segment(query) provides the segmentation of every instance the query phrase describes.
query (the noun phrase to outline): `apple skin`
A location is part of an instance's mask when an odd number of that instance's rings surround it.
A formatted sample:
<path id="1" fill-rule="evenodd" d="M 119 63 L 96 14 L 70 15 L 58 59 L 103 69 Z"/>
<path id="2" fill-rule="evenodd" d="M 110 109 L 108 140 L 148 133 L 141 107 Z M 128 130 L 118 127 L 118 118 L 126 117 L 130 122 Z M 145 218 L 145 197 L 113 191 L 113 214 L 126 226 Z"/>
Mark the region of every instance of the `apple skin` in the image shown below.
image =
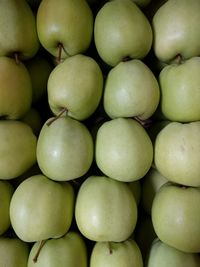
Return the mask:
<path id="1" fill-rule="evenodd" d="M 38 50 L 40 45 L 37 34 L 35 17 L 30 7 L 26 1 L 22 0 L 16 1 L 0 1 L 0 25 L 1 29 L 0 36 L 1 43 L 0 48 L 0 56 L 13 56 L 16 52 L 21 60 L 25 60 L 34 57 Z"/>
<path id="2" fill-rule="evenodd" d="M 36 163 L 36 152 L 37 138 L 33 133 L 31 127 L 24 123 L 24 122 L 12 120 L 0 120 L 0 175 L 0 179 L 7 180 L 15 178 L 21 175 Z"/>
<path id="3" fill-rule="evenodd" d="M 29 177 L 20 184 L 15 191 L 12 197 L 10 205 L 10 216 L 11 224 L 15 232 L 20 239 L 26 242 L 32 242 L 44 240 L 50 238 L 58 238 L 65 234 L 69 229 L 71 225 L 74 207 L 74 192 L 72 186 L 67 182 L 56 182 L 49 179 L 43 175 L 41 174 Z"/>
<path id="4" fill-rule="evenodd" d="M 188 186 L 200 186 L 200 175 L 199 177 L 200 169 L 199 161 L 200 157 L 200 121 L 188 123 L 171 122 L 162 129 L 157 136 L 155 141 L 154 152 L 154 156 L 155 166 L 160 173 L 170 181 Z"/>
<path id="5" fill-rule="evenodd" d="M 94 246 L 91 254 L 90 263 L 90 267 L 119 267 L 123 266 L 130 267 L 136 266 L 139 267 L 143 267 L 143 261 L 140 249 L 137 244 L 134 240 L 129 239 L 123 242 L 116 243 L 114 242 L 97 242 Z"/>
<path id="6" fill-rule="evenodd" d="M 147 119 L 152 116 L 157 108 L 159 102 L 160 96 L 160 90 L 158 82 L 154 75 L 147 65 L 146 65 L 140 60 L 134 59 L 136 60 L 130 60 L 125 62 L 121 62 L 111 69 L 108 75 L 106 80 L 103 99 L 104 99 L 104 108 L 106 112 L 110 118 L 123 117 L 134 117 L 136 116 L 143 120 Z"/>
<path id="7" fill-rule="evenodd" d="M 103 75 L 101 70 L 99 66 L 96 61 L 92 58 L 84 55 L 78 54 L 79 55 L 72 56 L 68 58 L 62 63 L 59 64 L 51 73 L 49 77 L 47 86 L 48 88 L 48 101 L 50 108 L 55 115 L 58 115 L 63 108 L 67 108 L 67 115 L 78 120 L 84 120 L 92 115 L 97 108 L 100 102 L 102 94 L 103 88 Z"/>
<path id="8" fill-rule="evenodd" d="M 161 241 L 157 238 L 153 241 L 153 242 L 151 247 L 149 251 L 148 257 L 146 259 L 146 267 L 189 267 L 187 266 L 194 267 L 199 267 L 200 265 L 200 258 L 198 254 L 196 253 L 186 253 L 169 246 Z"/>
<path id="9" fill-rule="evenodd" d="M 159 239 L 166 244 L 186 253 L 199 253 L 200 251 L 200 206 L 196 203 L 199 203 L 200 199 L 200 187 L 188 187 L 171 183 L 167 183 L 162 186 L 156 194 L 153 202 L 152 209 L 152 221 L 154 229 Z"/>
<path id="10" fill-rule="evenodd" d="M 87 267 L 87 261 L 88 263 L 87 255 L 87 251 L 85 243 L 82 237 L 78 232 L 70 231 L 62 237 L 55 239 L 51 239 L 46 241 L 40 252 L 36 262 L 33 261 L 34 258 L 40 246 L 40 242 L 36 242 L 33 246 L 30 252 L 27 267 L 64 267 L 68 266 L 69 267 Z"/>
<path id="11" fill-rule="evenodd" d="M 55 121 L 51 122 L 53 118 L 48 119 L 44 124 L 41 130 L 38 138 L 37 147 L 36 154 L 37 152 L 37 161 L 40 168 L 43 173 L 48 177 L 54 180 L 59 181 L 66 181 L 78 178 L 84 175 L 89 169 L 93 161 L 93 146 L 94 148 L 92 136 L 86 126 L 82 123 L 67 116 L 62 117 L 58 118 L 57 117 Z M 49 121 L 52 124 L 48 125 Z"/>
<path id="12" fill-rule="evenodd" d="M 137 205 L 134 197 L 130 189 L 127 184 L 104 176 L 90 176 L 84 181 L 79 190 L 78 193 L 75 206 L 75 219 L 80 232 L 87 238 L 94 241 L 107 242 L 107 241 L 120 242 L 126 240 L 132 233 L 136 225 L 137 219 Z"/>
<path id="13" fill-rule="evenodd" d="M 166 62 L 169 62 L 174 59 L 177 55 L 181 55 L 184 59 L 188 59 L 200 55 L 200 23 L 199 25 L 200 17 L 200 2 L 197 0 L 169 0 L 160 7 L 155 14 L 153 18 L 152 24 L 154 35 L 154 40 L 153 45 L 154 51 L 159 60 Z"/>
<path id="14" fill-rule="evenodd" d="M 28 258 L 29 254 L 29 249 L 28 244 L 17 238 L 13 238 L 3 237 L 1 235 L 0 240 L 0 266 L 4 267 L 27 267 Z"/>
<path id="15" fill-rule="evenodd" d="M 44 48 L 51 54 L 56 57 L 58 57 L 59 51 L 58 45 L 62 44 L 63 50 L 62 48 L 61 58 L 66 58 L 73 55 L 85 52 L 88 48 L 91 42 L 93 33 L 93 15 L 91 10 L 88 4 L 85 0 L 76 0 L 72 1 L 68 0 L 60 0 L 56 1 L 52 0 L 43 0 L 39 6 L 37 13 L 37 26 L 38 36 L 41 43 Z"/>
<path id="16" fill-rule="evenodd" d="M 0 224 L 0 235 L 4 234 L 9 227 L 10 225 L 10 217 L 9 213 L 10 203 L 14 190 L 13 186 L 7 181 L 0 181 L 0 219 L 1 217 Z"/>
<path id="17" fill-rule="evenodd" d="M 28 111 L 31 106 L 32 100 L 32 86 L 30 76 L 24 64 L 22 63 L 16 64 L 14 59 L 8 57 L 2 56 L 0 59 L 0 85 L 1 83 L 0 92 L 0 116 L 4 117 L 7 119 L 19 119 Z"/>
<path id="18" fill-rule="evenodd" d="M 151 47 L 153 37 L 151 25 L 145 16 L 136 4 L 130 0 L 115 0 L 106 2 L 103 6 L 98 12 L 94 24 L 94 38 L 97 51 L 104 62 L 111 66 L 115 66 L 116 65 L 125 58 L 136 58 L 141 59 L 145 57 L 148 53 Z"/>
<path id="19" fill-rule="evenodd" d="M 199 88 L 200 78 L 200 57 L 193 57 L 179 64 L 172 64 L 165 67 L 161 72 L 159 76 L 159 80 L 161 92 L 161 108 L 162 112 L 166 118 L 172 121 L 187 122 L 195 121 L 200 120 L 200 104 L 199 106 L 200 98 L 200 92 Z"/>
<path id="20" fill-rule="evenodd" d="M 119 180 L 125 182 L 130 182 L 135 181 L 140 179 L 147 173 L 151 166 L 153 158 L 153 147 L 150 139 L 144 128 L 136 120 L 127 118 L 117 118 L 106 122 L 102 124 L 97 133 L 96 140 L 95 158 L 97 165 L 102 172 L 106 175 L 114 179 Z"/>

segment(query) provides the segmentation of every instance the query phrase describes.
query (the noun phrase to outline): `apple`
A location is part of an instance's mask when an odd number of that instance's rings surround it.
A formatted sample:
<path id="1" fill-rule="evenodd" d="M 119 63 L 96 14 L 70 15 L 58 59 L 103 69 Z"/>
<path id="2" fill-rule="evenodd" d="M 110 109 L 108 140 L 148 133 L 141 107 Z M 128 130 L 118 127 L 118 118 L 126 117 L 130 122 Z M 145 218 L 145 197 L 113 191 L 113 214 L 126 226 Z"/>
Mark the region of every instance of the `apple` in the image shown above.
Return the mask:
<path id="1" fill-rule="evenodd" d="M 16 61 L 28 59 L 34 57 L 38 50 L 40 45 L 37 34 L 36 26 L 35 17 L 30 7 L 26 1 L 22 0 L 18 0 L 17 3 L 14 1 L 0 1 L 0 29 L 1 27 L 0 36 L 0 56 L 12 56 L 16 58 Z"/>
<path id="2" fill-rule="evenodd" d="M 0 120 L 0 175 L 0 179 L 7 180 L 15 178 L 21 175 L 36 163 L 36 151 L 37 139 L 32 131 L 31 127 L 23 122 L 15 120 Z"/>
<path id="3" fill-rule="evenodd" d="M 142 193 L 141 194 L 141 202 L 142 206 L 147 213 L 151 215 L 151 211 L 153 200 L 157 191 L 159 190 L 162 185 L 168 182 L 168 181 L 157 169 L 153 168 L 151 168 L 148 172 L 143 178 L 141 184 L 141 189 Z"/>
<path id="4" fill-rule="evenodd" d="M 106 242 L 110 241 L 119 242 L 126 240 L 132 233 L 136 225 L 137 219 L 137 205 L 134 197 L 130 189 L 127 184 L 105 176 L 89 176 L 82 184 L 78 192 L 75 207 L 75 219 L 79 230 L 87 239 L 95 241 Z"/>
<path id="5" fill-rule="evenodd" d="M 134 240 L 129 239 L 123 242 L 117 242 L 119 243 L 111 242 L 97 242 L 94 246 L 91 254 L 90 263 L 90 267 L 119 267 L 123 266 L 130 267 L 136 266 L 139 267 L 143 267 L 143 261 L 140 249 L 137 244 Z"/>
<path id="6" fill-rule="evenodd" d="M 99 10 L 95 18 L 94 27 L 94 39 L 96 48 L 99 55 L 103 61 L 107 64 L 111 66 L 115 66 L 120 62 L 129 58 L 134 58 L 141 59 L 145 57 L 150 50 L 152 43 L 153 35 L 151 26 L 148 20 L 144 14 L 140 9 L 133 1 L 129 0 L 113 0 L 105 3 Z"/>
<path id="7" fill-rule="evenodd" d="M 50 238 L 58 238 L 65 234 L 70 228 L 73 216 L 74 206 L 74 192 L 72 186 L 67 182 L 57 182 L 53 181 L 41 174 L 38 174 L 30 177 L 23 181 L 16 189 L 12 197 L 10 205 L 10 218 L 12 227 L 19 238 L 26 242 L 32 242 L 44 240 Z"/>
<path id="8" fill-rule="evenodd" d="M 186 253 L 169 246 L 161 241 L 157 238 L 153 241 L 153 242 L 149 252 L 149 254 L 146 260 L 146 267 L 189 267 L 187 266 L 194 267 L 199 267 L 200 265 L 200 258 L 198 254 L 196 253 Z"/>
<path id="9" fill-rule="evenodd" d="M 180 184 L 191 186 L 200 186 L 200 167 L 199 163 L 200 157 L 200 121 L 185 123 L 175 122 L 171 122 L 162 129 L 157 136 L 155 141 L 154 152 L 154 159 L 155 165 L 158 171 L 165 177 L 170 181 Z"/>
<path id="10" fill-rule="evenodd" d="M 9 211 L 11 198 L 13 194 L 14 190 L 13 186 L 7 181 L 1 181 L 0 179 L 0 219 L 1 217 L 0 224 L 0 235 L 4 234 L 9 227 L 10 225 L 10 218 Z"/>
<path id="11" fill-rule="evenodd" d="M 8 57 L 2 56 L 0 59 L 0 85 L 1 83 L 0 92 L 0 116 L 9 119 L 19 119 L 28 111 L 31 106 L 32 100 L 32 86 L 30 76 L 26 68 L 22 62 L 16 64 L 14 59 Z"/>
<path id="12" fill-rule="evenodd" d="M 66 181 L 75 179 L 80 177 L 84 175 L 89 169 L 93 161 L 93 152 L 94 146 L 92 137 L 87 127 L 82 123 L 67 116 L 62 116 L 58 118 L 53 117 L 47 120 L 44 124 L 41 130 L 38 138 L 36 154 L 37 154 L 37 161 L 40 168 L 43 173 L 48 177 L 54 180 L 59 181 Z"/>
<path id="13" fill-rule="evenodd" d="M 92 58 L 84 55 L 78 54 L 79 55 L 72 56 L 66 59 L 56 67 L 54 69 L 51 73 L 49 77 L 47 86 L 48 88 L 48 101 L 50 108 L 55 115 L 58 115 L 65 107 L 67 115 L 78 120 L 84 120 L 92 115 L 97 108 L 100 102 L 102 94 L 103 88 L 103 75 L 101 70 L 99 66 L 96 61 Z"/>
<path id="14" fill-rule="evenodd" d="M 148 171 L 151 166 L 153 158 L 153 147 L 150 139 L 147 133 L 140 123 L 133 119 L 125 118 L 117 118 L 106 122 L 102 124 L 97 133 L 96 140 L 95 153 L 95 157 L 98 168 L 106 175 L 114 179 L 126 182 L 130 182 L 141 179 Z"/>
<path id="15" fill-rule="evenodd" d="M 59 267 L 87 267 L 88 258 L 86 245 L 81 235 L 78 232 L 70 231 L 62 237 L 55 239 L 50 239 L 46 241 L 41 250 L 40 249 L 40 242 L 36 242 L 32 247 L 29 256 L 27 267 Z M 39 250 L 39 255 L 38 253 Z"/>
<path id="16" fill-rule="evenodd" d="M 29 254 L 29 249 L 28 244 L 17 238 L 13 238 L 3 237 L 1 235 L 0 240 L 0 266 L 3 267 L 27 267 L 28 258 Z"/>
<path id="17" fill-rule="evenodd" d="M 152 206 L 152 220 L 154 229 L 159 239 L 166 244 L 186 253 L 199 253 L 200 251 L 200 207 L 198 204 L 200 200 L 200 187 L 188 187 L 171 183 L 167 183 L 162 186 L 156 194 Z"/>
<path id="18" fill-rule="evenodd" d="M 198 56 L 200 53 L 200 27 L 199 23 L 200 17 L 200 4 L 199 0 L 168 0 L 157 10 L 153 17 L 152 24 L 154 35 L 153 48 L 155 53 L 159 60 L 166 62 L 172 61 L 177 55 L 181 55 L 184 59 L 188 59 L 192 57 Z"/>
<path id="19" fill-rule="evenodd" d="M 51 0 L 43 0 L 40 4 L 37 13 L 37 29 L 39 40 L 42 45 L 49 53 L 58 58 L 58 60 L 74 55 L 85 52 L 88 48 L 91 42 L 93 33 L 93 15 L 91 10 L 88 4 L 85 0 L 61 0 L 57 1 Z"/>
<path id="20" fill-rule="evenodd" d="M 152 72 L 147 65 L 145 65 L 142 61 L 137 59 L 132 60 L 118 63 L 115 67 L 112 68 L 108 74 L 105 85 L 104 94 L 104 106 L 105 110 L 109 117 L 113 118 L 122 117 L 138 117 L 143 120 L 147 119 L 152 116 L 156 109 L 159 103 L 160 95 L 160 91 L 159 86 L 157 80 Z"/>
<path id="21" fill-rule="evenodd" d="M 161 92 L 161 109 L 165 117 L 171 121 L 188 122 L 200 120 L 200 108 L 199 104 L 200 100 L 200 93 L 199 89 L 200 78 L 199 74 L 200 70 L 200 57 L 193 57 L 180 63 L 176 63 L 166 66 L 161 72 L 159 76 L 159 80 Z"/>

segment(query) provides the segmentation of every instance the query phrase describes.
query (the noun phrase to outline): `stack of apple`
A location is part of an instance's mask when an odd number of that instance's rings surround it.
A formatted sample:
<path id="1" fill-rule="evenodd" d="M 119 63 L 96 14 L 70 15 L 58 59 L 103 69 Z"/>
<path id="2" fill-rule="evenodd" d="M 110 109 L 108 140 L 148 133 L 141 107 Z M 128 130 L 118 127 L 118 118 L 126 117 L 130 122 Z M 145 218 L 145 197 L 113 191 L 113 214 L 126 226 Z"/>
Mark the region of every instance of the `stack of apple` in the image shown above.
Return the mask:
<path id="1" fill-rule="evenodd" d="M 0 2 L 0 183 L 0 266 L 15 267 L 134 267 L 200 267 L 200 170 L 200 58 L 200 0 L 170 0 L 166 1 L 133 0 L 91 1 L 81 0 L 5 0 Z"/>

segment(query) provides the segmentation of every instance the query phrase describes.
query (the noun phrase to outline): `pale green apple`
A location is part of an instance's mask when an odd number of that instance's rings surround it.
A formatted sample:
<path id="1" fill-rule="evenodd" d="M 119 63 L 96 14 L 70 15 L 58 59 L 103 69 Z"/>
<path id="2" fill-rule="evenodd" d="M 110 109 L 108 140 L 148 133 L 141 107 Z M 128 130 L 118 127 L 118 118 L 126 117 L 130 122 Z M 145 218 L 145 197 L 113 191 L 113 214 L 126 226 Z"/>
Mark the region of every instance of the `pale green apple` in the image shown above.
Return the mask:
<path id="1" fill-rule="evenodd" d="M 24 123 L 28 124 L 32 129 L 34 134 L 37 136 L 38 136 L 43 125 L 42 120 L 42 118 L 40 112 L 35 108 L 31 107 L 25 114 L 21 119 Z"/>
<path id="2" fill-rule="evenodd" d="M 101 70 L 99 66 L 95 60 L 91 57 L 79 54 L 78 55 L 72 56 L 66 59 L 56 67 L 54 69 L 51 73 L 48 80 L 48 101 L 50 108 L 55 115 L 58 115 L 63 108 L 66 108 L 68 116 L 72 117 L 78 120 L 83 120 L 91 116 L 97 108 L 100 102 L 102 94 L 103 88 L 103 75 Z"/>
<path id="3" fill-rule="evenodd" d="M 154 35 L 154 40 L 153 45 L 154 51 L 156 55 L 161 61 L 168 62 L 174 59 L 177 55 L 181 55 L 183 58 L 187 59 L 196 56 L 200 55 L 200 23 L 199 25 L 200 17 L 200 0 L 168 0 L 157 10 L 153 18 L 152 24 Z"/>
<path id="4" fill-rule="evenodd" d="M 156 238 L 152 244 L 152 245 L 149 251 L 149 254 L 146 260 L 146 267 L 195 267 L 199 267 L 200 265 L 200 258 L 198 254 L 196 253 L 186 253 L 169 246 L 161 241 L 157 238 Z"/>
<path id="5" fill-rule="evenodd" d="M 28 111 L 31 106 L 32 100 L 32 86 L 30 76 L 26 68 L 23 63 L 16 64 L 15 60 L 8 57 L 1 56 L 0 59 L 0 85 L 1 83 L 0 90 L 0 116 L 9 119 L 19 119 Z"/>
<path id="6" fill-rule="evenodd" d="M 104 176 L 89 176 L 82 184 L 78 192 L 75 207 L 75 215 L 76 223 L 80 232 L 87 238 L 94 241 L 106 241 L 120 242 L 126 240 L 132 233 L 136 225 L 137 219 L 137 205 L 134 197 L 130 189 L 127 184 Z"/>
<path id="7" fill-rule="evenodd" d="M 93 15 L 91 10 L 88 4 L 85 0 L 57 0 L 59 1 L 51 0 L 43 0 L 40 5 L 37 12 L 37 26 L 38 36 L 40 41 L 42 45 L 49 53 L 58 58 L 58 60 L 80 53 L 85 52 L 88 48 L 91 42 L 93 33 Z"/>
<path id="8" fill-rule="evenodd" d="M 125 118 L 118 118 L 106 122 L 102 124 L 97 133 L 95 151 L 95 157 L 97 165 L 102 172 L 106 175 L 114 179 L 126 182 L 130 182 L 141 179 L 148 171 L 151 166 L 153 158 L 153 148 L 152 143 L 147 133 L 140 123 L 133 119 Z"/>
<path id="9" fill-rule="evenodd" d="M 151 214 L 151 211 L 153 200 L 157 191 L 159 190 L 162 185 L 168 182 L 168 180 L 159 172 L 155 168 L 151 168 L 145 176 L 143 177 L 141 185 L 141 192 L 142 190 L 141 198 L 141 202 L 142 206 L 144 209 L 148 214 Z"/>
<path id="10" fill-rule="evenodd" d="M 39 102 L 42 98 L 46 96 L 47 90 L 47 82 L 50 74 L 53 68 L 52 64 L 50 62 L 45 56 L 41 54 L 37 54 L 36 56 L 29 60 L 25 62 L 25 64 L 29 72 L 32 84 L 32 101 L 34 104 Z"/>
<path id="11" fill-rule="evenodd" d="M 192 186 L 200 187 L 200 166 L 199 162 L 200 158 L 200 121 L 195 122 L 187 123 L 172 122 L 167 125 L 161 130 L 157 136 L 155 141 L 154 152 L 154 159 L 155 165 L 158 171 L 165 177 L 169 180 L 173 182 L 185 185 Z"/>
<path id="12" fill-rule="evenodd" d="M 4 180 L 11 179 L 15 178 L 21 175 L 36 163 L 36 150 L 37 138 L 33 133 L 31 127 L 24 123 L 25 122 L 10 120 L 0 120 L 0 179 Z"/>
<path id="13" fill-rule="evenodd" d="M 117 64 L 127 58 L 136 58 L 140 59 L 145 57 L 150 50 L 152 43 L 153 35 L 151 26 L 148 20 L 144 14 L 134 2 L 130 0 L 115 0 L 106 2 L 100 10 L 99 10 L 95 19 L 94 28 L 94 39 L 97 50 L 99 54 L 103 61 L 112 66 L 118 65 Z"/>
<path id="14" fill-rule="evenodd" d="M 88 258 L 86 245 L 81 235 L 77 232 L 73 231 L 69 231 L 69 232 L 60 238 L 47 240 L 42 248 L 39 253 L 38 257 L 36 256 L 40 246 L 40 242 L 36 242 L 33 246 L 30 252 L 27 267 L 65 267 L 87 267 Z"/>
<path id="15" fill-rule="evenodd" d="M 97 242 L 94 246 L 91 253 L 90 263 L 90 267 L 123 267 L 121 266 L 131 267 L 135 266 L 139 267 L 143 267 L 143 261 L 140 249 L 137 244 L 134 240 L 129 239 L 123 242 L 117 242 L 119 243 L 111 242 Z"/>
<path id="16" fill-rule="evenodd" d="M 55 182 L 41 174 L 29 177 L 20 184 L 15 191 L 12 197 L 10 205 L 10 216 L 11 224 L 15 232 L 20 239 L 26 242 L 32 242 L 39 241 L 51 238 L 57 238 L 67 233 L 71 225 L 74 209 L 74 191 L 71 185 L 67 182 Z"/>
<path id="17" fill-rule="evenodd" d="M 10 218 L 9 211 L 11 198 L 13 194 L 14 190 L 13 186 L 7 181 L 0 181 L 0 219 L 1 217 L 0 224 L 0 235 L 4 234 L 9 227 L 10 225 Z"/>
<path id="18" fill-rule="evenodd" d="M 168 183 L 162 186 L 156 194 L 153 202 L 152 209 L 152 220 L 154 229 L 157 235 L 160 240 L 168 245 L 173 247 L 181 251 L 189 253 L 196 253 L 200 252 L 200 205 L 198 204 L 200 201 L 200 187 L 188 187 L 180 185 Z"/>
<path id="19" fill-rule="evenodd" d="M 36 26 L 35 17 L 30 7 L 26 1 L 22 0 L 15 1 L 11 0 L 9 1 L 0 1 L 0 29 L 1 27 L 0 36 L 0 56 L 14 56 L 17 58 L 17 62 L 20 58 L 22 60 L 30 58 L 34 56 L 37 52 L 39 48 L 39 42 L 37 34 Z"/>
<path id="20" fill-rule="evenodd" d="M 17 238 L 0 237 L 0 266 L 3 267 L 27 267 L 28 258 L 29 254 L 29 249 L 28 244 Z"/>
<path id="21" fill-rule="evenodd" d="M 67 116 L 65 116 L 58 118 L 51 118 L 47 120 L 44 124 L 41 130 L 38 138 L 37 147 L 37 161 L 40 168 L 43 173 L 48 177 L 54 180 L 65 181 L 75 179 L 80 177 L 86 173 L 89 169 L 92 163 L 93 159 L 93 151 L 94 147 L 92 137 L 89 131 L 86 126 L 82 123 Z"/>
<path id="22" fill-rule="evenodd" d="M 165 67 L 161 72 L 159 76 L 159 80 L 161 92 L 161 108 L 162 112 L 166 118 L 172 121 L 187 122 L 195 121 L 200 120 L 200 92 L 199 88 L 200 78 L 200 57 L 193 57 L 179 64 L 172 64 Z"/>
<path id="23" fill-rule="evenodd" d="M 107 77 L 105 85 L 104 96 L 104 106 L 105 110 L 109 117 L 113 118 L 120 117 L 134 117 L 136 116 L 143 120 L 147 119 L 153 115 L 156 110 L 159 103 L 160 95 L 160 91 L 158 82 L 150 68 L 140 60 L 136 59 L 124 62 L 121 62 L 111 69 Z"/>

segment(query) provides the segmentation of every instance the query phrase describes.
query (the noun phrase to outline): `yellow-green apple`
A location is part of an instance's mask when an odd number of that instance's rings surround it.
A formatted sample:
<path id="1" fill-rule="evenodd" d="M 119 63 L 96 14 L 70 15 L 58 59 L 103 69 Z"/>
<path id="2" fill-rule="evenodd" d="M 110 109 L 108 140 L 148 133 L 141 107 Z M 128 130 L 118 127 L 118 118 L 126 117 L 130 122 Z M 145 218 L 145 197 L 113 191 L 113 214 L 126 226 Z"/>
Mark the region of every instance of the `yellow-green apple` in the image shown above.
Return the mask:
<path id="1" fill-rule="evenodd" d="M 153 115 L 156 110 L 159 103 L 160 95 L 160 91 L 158 82 L 150 68 L 140 60 L 136 59 L 118 63 L 115 67 L 110 70 L 107 77 L 105 85 L 104 96 L 104 108 L 106 112 L 110 118 L 125 117 L 137 117 L 143 120 L 147 119 Z"/>
<path id="2" fill-rule="evenodd" d="M 21 175 L 36 163 L 36 149 L 37 139 L 32 130 L 31 127 L 23 122 L 15 120 L 0 120 L 0 179 L 4 180 L 11 179 L 15 178 Z"/>
<path id="3" fill-rule="evenodd" d="M 125 60 L 128 58 L 136 58 L 140 59 L 145 57 L 150 50 L 152 43 L 153 35 L 151 26 L 148 20 L 144 14 L 140 9 L 133 1 L 129 0 L 113 0 L 105 3 L 98 12 L 95 19 L 94 28 L 94 39 L 97 51 L 104 62 L 111 66 L 115 66 L 121 61 Z"/>
<path id="4" fill-rule="evenodd" d="M 95 60 L 91 57 L 81 54 L 77 54 L 79 55 L 72 56 L 66 59 L 56 67 L 54 69 L 51 73 L 48 80 L 48 102 L 51 109 L 54 114 L 57 115 L 61 112 L 61 110 L 65 109 L 68 116 L 72 117 L 78 120 L 83 120 L 91 116 L 97 108 L 100 102 L 102 94 L 103 88 L 103 77 L 102 72 L 99 66 Z"/>
<path id="5" fill-rule="evenodd" d="M 53 117 L 47 120 L 44 124 L 41 130 L 38 138 L 37 147 L 36 154 L 37 152 L 37 161 L 40 168 L 43 173 L 48 177 L 54 180 L 65 181 L 75 179 L 80 177 L 84 175 L 89 169 L 93 161 L 93 151 L 94 147 L 92 137 L 86 125 L 67 116 L 62 116 L 58 118 Z"/>
<path id="6" fill-rule="evenodd" d="M 147 133 L 140 123 L 133 119 L 125 118 L 117 118 L 106 122 L 102 124 L 97 133 L 96 140 L 95 153 L 95 157 L 97 165 L 102 172 L 106 175 L 114 179 L 126 182 L 130 182 L 141 179 L 148 171 L 151 166 L 153 158 L 153 148 L 152 143 Z"/>
<path id="7" fill-rule="evenodd" d="M 85 52 L 88 48 L 91 42 L 93 33 L 93 15 L 91 10 L 86 0 L 60 0 L 56 1 L 52 0 L 43 0 L 39 6 L 37 13 L 37 30 L 39 39 L 42 45 L 48 52 L 54 56 L 58 57 L 58 62 L 61 58 L 65 58 L 76 54 Z"/>
<path id="8" fill-rule="evenodd" d="M 11 224 L 15 232 L 20 239 L 26 242 L 32 242 L 44 240 L 51 238 L 57 238 L 67 233 L 71 225 L 74 209 L 74 191 L 71 185 L 67 182 L 59 182 L 53 181 L 42 174 L 38 174 L 28 178 L 21 183 L 14 192 L 10 205 L 10 216 Z"/>
<path id="9" fill-rule="evenodd" d="M 137 219 L 137 205 L 134 197 L 130 189 L 126 183 L 118 181 L 108 177 L 102 176 L 89 176 L 82 184 L 78 192 L 75 207 L 75 215 L 76 223 L 80 232 L 87 238 L 94 241 L 101 241 L 109 242 L 107 241 L 120 242 L 126 240 L 132 233 L 136 225 Z"/>

